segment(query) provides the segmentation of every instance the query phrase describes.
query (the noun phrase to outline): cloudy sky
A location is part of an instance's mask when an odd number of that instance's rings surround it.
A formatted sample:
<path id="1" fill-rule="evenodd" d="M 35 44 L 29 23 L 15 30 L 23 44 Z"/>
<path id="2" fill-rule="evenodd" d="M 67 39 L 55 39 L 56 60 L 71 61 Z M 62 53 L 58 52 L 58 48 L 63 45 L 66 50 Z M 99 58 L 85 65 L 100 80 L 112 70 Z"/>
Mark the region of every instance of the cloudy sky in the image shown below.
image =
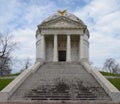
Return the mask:
<path id="1" fill-rule="evenodd" d="M 71 13 L 77 16 L 84 21 L 85 24 L 87 25 L 90 32 L 90 59 L 94 64 L 96 66 L 101 67 L 104 62 L 106 58 L 111 58 L 109 57 L 115 58 L 120 64 L 120 0 L 0 0 L 0 32 L 4 33 L 8 31 L 15 36 L 15 42 L 16 40 L 19 44 L 19 49 L 15 51 L 14 50 L 13 56 L 20 60 L 24 60 L 28 57 L 35 61 L 35 34 L 37 27 L 37 25 L 41 23 L 44 19 L 54 13 L 58 10 L 62 10 L 66 9 Z M 19 70 L 15 69 L 14 72 Z"/>

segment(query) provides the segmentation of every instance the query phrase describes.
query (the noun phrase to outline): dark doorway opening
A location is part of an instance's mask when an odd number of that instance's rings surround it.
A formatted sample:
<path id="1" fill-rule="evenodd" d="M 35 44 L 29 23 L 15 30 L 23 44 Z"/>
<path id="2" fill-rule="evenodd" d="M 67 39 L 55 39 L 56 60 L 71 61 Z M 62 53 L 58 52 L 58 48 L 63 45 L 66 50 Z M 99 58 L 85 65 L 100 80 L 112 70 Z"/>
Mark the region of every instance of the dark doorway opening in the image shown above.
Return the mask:
<path id="1" fill-rule="evenodd" d="M 66 51 L 59 51 L 59 61 L 66 61 Z"/>

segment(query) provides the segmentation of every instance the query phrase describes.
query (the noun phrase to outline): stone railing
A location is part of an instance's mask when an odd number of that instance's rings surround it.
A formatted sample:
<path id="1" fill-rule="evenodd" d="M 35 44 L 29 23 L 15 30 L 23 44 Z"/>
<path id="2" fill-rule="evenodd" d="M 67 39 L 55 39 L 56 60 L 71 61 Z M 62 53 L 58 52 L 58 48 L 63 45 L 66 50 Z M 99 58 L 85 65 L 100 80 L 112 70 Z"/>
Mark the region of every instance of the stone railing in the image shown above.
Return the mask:
<path id="1" fill-rule="evenodd" d="M 25 70 L 16 78 L 7 86 L 0 92 L 0 102 L 7 102 L 12 95 L 24 81 L 33 73 L 44 63 L 42 62 L 38 62 L 35 64 L 30 68 Z"/>
<path id="2" fill-rule="evenodd" d="M 116 102 L 120 102 L 120 91 L 111 84 L 100 72 L 95 69 L 94 69 L 86 62 L 81 62 L 84 67 L 87 71 L 93 75 L 93 76 L 99 83 L 104 89 L 109 96 L 110 96 L 112 100 Z"/>

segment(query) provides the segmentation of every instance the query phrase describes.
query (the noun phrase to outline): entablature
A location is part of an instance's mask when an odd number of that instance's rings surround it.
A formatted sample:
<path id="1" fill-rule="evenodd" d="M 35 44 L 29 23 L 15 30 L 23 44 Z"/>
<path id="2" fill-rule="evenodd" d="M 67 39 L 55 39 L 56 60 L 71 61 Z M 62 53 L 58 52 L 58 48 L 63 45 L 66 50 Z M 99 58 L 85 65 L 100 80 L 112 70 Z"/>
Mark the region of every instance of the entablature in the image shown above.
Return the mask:
<path id="1" fill-rule="evenodd" d="M 44 35 L 48 35 L 53 34 L 57 35 L 58 33 L 59 35 L 62 34 L 60 35 L 67 34 L 65 35 L 72 34 L 77 35 L 84 34 L 84 31 L 81 29 L 61 29 L 63 30 L 59 29 L 43 29 L 42 31 L 41 29 L 41 34 Z"/>

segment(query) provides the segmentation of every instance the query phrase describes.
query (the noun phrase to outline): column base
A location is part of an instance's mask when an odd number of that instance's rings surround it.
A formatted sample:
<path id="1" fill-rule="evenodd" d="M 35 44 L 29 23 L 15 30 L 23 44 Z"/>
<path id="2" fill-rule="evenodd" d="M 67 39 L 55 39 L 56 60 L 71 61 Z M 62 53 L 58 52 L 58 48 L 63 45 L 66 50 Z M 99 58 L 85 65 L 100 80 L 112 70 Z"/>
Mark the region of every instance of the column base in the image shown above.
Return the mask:
<path id="1" fill-rule="evenodd" d="M 36 61 L 37 62 L 45 62 L 45 60 L 41 58 L 37 58 Z"/>
<path id="2" fill-rule="evenodd" d="M 53 62 L 58 62 L 58 60 L 53 60 Z"/>
<path id="3" fill-rule="evenodd" d="M 72 60 L 69 56 L 67 59 L 66 57 L 66 62 L 72 62 Z"/>
<path id="4" fill-rule="evenodd" d="M 81 62 L 88 62 L 88 59 L 86 58 L 82 58 L 78 61 Z"/>

